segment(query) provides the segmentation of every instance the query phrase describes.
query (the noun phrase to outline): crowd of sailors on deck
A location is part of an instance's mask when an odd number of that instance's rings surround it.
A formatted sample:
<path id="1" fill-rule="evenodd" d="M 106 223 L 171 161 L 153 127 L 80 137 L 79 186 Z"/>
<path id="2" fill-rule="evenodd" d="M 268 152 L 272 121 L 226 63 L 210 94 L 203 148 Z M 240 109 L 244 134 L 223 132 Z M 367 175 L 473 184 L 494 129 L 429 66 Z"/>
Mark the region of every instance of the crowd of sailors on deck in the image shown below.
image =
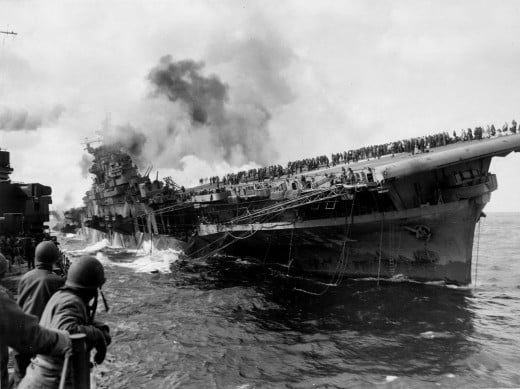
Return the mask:
<path id="1" fill-rule="evenodd" d="M 330 159 L 325 155 L 288 162 L 286 169 L 279 165 L 275 165 L 228 174 L 222 177 L 216 176 L 198 180 L 201 185 L 207 184 L 216 185 L 236 185 L 242 182 L 253 181 L 262 181 L 266 179 L 275 179 L 285 175 L 300 174 L 307 171 L 365 160 L 376 159 L 389 155 L 393 156 L 398 153 L 407 153 L 411 155 L 428 152 L 433 148 L 459 142 L 487 139 L 497 137 L 520 133 L 520 127 L 514 119 L 510 124 L 506 123 L 501 127 L 496 127 L 492 124 L 485 127 L 480 126 L 473 128 L 463 129 L 458 133 L 454 130 L 451 134 L 446 131 L 426 136 L 410 138 L 388 143 L 364 147 L 357 149 L 333 153 Z"/>
<path id="2" fill-rule="evenodd" d="M 271 166 L 240 171 L 237 173 L 230 173 L 222 177 L 216 176 L 198 180 L 201 185 L 206 184 L 217 185 L 221 184 L 226 185 L 236 185 L 244 181 L 250 181 L 254 180 L 263 181 L 264 179 L 277 178 L 287 173 L 285 169 L 280 165 L 271 165 Z"/>

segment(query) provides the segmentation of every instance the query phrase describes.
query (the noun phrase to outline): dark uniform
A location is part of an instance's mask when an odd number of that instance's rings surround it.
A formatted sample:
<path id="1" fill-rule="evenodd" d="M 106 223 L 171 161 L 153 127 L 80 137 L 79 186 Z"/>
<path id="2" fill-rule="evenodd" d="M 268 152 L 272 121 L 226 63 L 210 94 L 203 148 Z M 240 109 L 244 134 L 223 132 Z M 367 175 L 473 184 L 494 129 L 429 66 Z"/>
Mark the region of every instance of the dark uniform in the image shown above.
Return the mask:
<path id="1" fill-rule="evenodd" d="M 88 352 L 95 347 L 97 351 L 94 359 L 97 364 L 102 363 L 105 357 L 107 346 L 111 341 L 108 326 L 93 321 L 96 302 L 91 308 L 88 303 L 92 300 L 97 301 L 98 290 L 104 282 L 104 274 L 102 266 L 94 257 L 83 257 L 71 265 L 65 286 L 56 292 L 49 300 L 42 314 L 40 324 L 45 327 L 67 331 L 71 334 L 81 333 L 85 334 Z M 32 361 L 27 370 L 25 376 L 17 389 L 53 389 L 58 388 L 64 361 L 63 357 L 54 357 L 38 354 Z M 72 388 L 72 373 L 70 369 L 66 382 L 68 388 Z"/>
<path id="2" fill-rule="evenodd" d="M 47 303 L 51 297 L 58 289 L 64 285 L 65 279 L 53 273 L 52 272 L 52 264 L 43 263 L 37 262 L 36 268 L 26 273 L 20 280 L 18 287 L 18 295 L 17 302 L 24 312 L 36 316 L 39 320 Z M 14 353 L 15 363 L 15 382 L 19 382 L 23 377 L 33 355 Z"/>
<path id="3" fill-rule="evenodd" d="M 52 264 L 37 263 L 36 268 L 26 273 L 20 280 L 18 287 L 18 297 L 17 302 L 24 312 L 34 315 L 40 318 L 49 299 L 58 289 L 64 285 L 65 279 L 57 275 L 52 272 Z"/>
<path id="4" fill-rule="evenodd" d="M 27 261 L 28 269 L 34 269 L 35 267 L 35 245 L 36 241 L 32 237 L 28 237 L 23 239 L 23 250 L 26 261 Z"/>
<path id="5" fill-rule="evenodd" d="M 67 335 L 49 330 L 39 326 L 37 318 L 33 316 L 25 314 L 17 305 L 4 288 L 0 287 L 0 355 L 1 377 L 1 388 L 8 388 L 8 373 L 7 369 L 8 357 L 8 346 L 20 352 L 31 354 L 32 353 L 63 355 L 70 346 L 70 341 Z"/>

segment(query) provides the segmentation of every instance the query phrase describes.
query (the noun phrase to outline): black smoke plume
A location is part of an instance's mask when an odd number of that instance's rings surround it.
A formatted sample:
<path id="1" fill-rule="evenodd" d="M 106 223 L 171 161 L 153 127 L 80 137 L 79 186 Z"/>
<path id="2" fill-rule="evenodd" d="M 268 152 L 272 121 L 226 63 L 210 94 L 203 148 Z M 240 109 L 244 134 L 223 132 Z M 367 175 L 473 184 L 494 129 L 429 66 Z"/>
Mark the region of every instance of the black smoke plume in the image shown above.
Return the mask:
<path id="1" fill-rule="evenodd" d="M 105 134 L 105 143 L 110 144 L 117 144 L 121 147 L 133 157 L 139 157 L 142 155 L 143 149 L 147 139 L 145 134 L 140 130 L 136 128 L 129 124 L 118 126 L 113 130 Z"/>
<path id="2" fill-rule="evenodd" d="M 190 122 L 188 126 L 174 125 L 167 128 L 168 141 L 183 145 L 175 150 L 181 154 L 174 157 L 179 161 L 183 156 L 191 154 L 206 160 L 222 159 L 233 165 L 238 165 L 253 162 L 265 165 L 272 162 L 274 154 L 270 140 L 268 125 L 271 115 L 260 101 L 233 101 L 230 97 L 230 87 L 215 75 L 205 76 L 201 73 L 205 63 L 189 60 L 173 61 L 170 55 L 161 58 L 158 65 L 149 72 L 148 78 L 152 85 L 152 97 L 165 97 L 185 111 Z M 168 148 L 163 146 L 156 148 L 159 153 Z"/>
<path id="3" fill-rule="evenodd" d="M 173 102 L 179 101 L 186 106 L 194 124 L 207 124 L 210 117 L 214 120 L 223 116 L 225 102 L 228 101 L 228 86 L 220 81 L 218 77 L 214 75 L 207 77 L 201 76 L 200 71 L 205 66 L 203 62 L 195 62 L 191 60 L 184 60 L 176 62 L 172 62 L 171 56 L 166 56 L 160 59 L 159 65 L 152 70 L 149 75 L 149 79 L 156 89 L 154 95 L 164 95 Z"/>
<path id="4" fill-rule="evenodd" d="M 133 161 L 139 165 L 143 166 L 145 162 L 143 158 L 143 152 L 145 144 L 147 141 L 147 137 L 143 131 L 129 124 L 124 125 L 120 125 L 112 128 L 107 126 L 103 129 L 103 143 L 108 146 L 113 146 L 118 148 L 127 153 L 131 156 Z"/>

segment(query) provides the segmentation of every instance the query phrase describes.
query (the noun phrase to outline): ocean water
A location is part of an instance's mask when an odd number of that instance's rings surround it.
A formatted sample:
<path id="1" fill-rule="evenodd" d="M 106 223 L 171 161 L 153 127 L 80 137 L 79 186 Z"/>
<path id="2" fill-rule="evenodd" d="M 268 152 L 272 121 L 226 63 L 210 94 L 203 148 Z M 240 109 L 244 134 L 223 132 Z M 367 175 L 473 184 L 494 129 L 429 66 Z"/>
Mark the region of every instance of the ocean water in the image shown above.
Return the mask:
<path id="1" fill-rule="evenodd" d="M 98 318 L 110 324 L 113 337 L 106 362 L 94 369 L 98 388 L 440 388 L 520 387 L 520 213 L 488 214 L 477 231 L 474 248 L 474 284 L 464 288 L 406 282 L 344 281 L 339 287 L 332 287 L 265 269 L 244 259 L 219 257 L 196 263 L 182 261 L 182 254 L 176 250 L 158 251 L 146 247 L 139 251 L 129 251 L 108 246 L 106 241 L 88 247 L 73 238 L 61 239 L 71 258 L 89 252 L 105 263 L 108 280 L 104 290 L 111 309 L 108 313 L 98 310 Z"/>

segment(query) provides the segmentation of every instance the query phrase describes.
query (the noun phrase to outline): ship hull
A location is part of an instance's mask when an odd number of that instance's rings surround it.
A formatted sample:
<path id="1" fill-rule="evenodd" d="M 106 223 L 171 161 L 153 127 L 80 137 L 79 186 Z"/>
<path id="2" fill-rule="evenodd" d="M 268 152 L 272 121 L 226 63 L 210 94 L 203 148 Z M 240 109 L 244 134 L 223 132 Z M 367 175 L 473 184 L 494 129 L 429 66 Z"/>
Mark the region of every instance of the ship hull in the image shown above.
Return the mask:
<path id="1" fill-rule="evenodd" d="M 397 276 L 423 281 L 441 281 L 454 284 L 469 284 L 471 280 L 472 251 L 475 227 L 485 203 L 481 200 L 468 200 L 404 210 L 342 218 L 333 218 L 285 223 L 243 224 L 231 226 L 219 225 L 203 225 L 190 250 L 191 254 L 200 255 L 204 252 L 218 249 L 232 255 L 253 257 L 268 265 L 281 265 L 289 274 L 310 273 L 335 280 L 341 277 L 372 277 L 389 278 Z"/>

